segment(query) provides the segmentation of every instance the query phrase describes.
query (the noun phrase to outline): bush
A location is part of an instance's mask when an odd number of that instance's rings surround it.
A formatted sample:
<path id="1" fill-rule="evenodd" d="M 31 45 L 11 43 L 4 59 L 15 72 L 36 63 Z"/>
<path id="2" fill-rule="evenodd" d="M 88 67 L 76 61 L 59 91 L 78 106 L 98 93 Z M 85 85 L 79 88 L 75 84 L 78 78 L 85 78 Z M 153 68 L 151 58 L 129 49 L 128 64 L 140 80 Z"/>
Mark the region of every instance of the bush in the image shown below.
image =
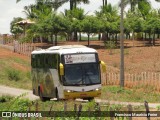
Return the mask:
<path id="1" fill-rule="evenodd" d="M 20 71 L 12 68 L 7 70 L 6 70 L 8 77 L 9 80 L 13 80 L 17 81 L 20 80 Z"/>
<path id="2" fill-rule="evenodd" d="M 26 74 L 27 78 L 31 80 L 31 72 L 29 71 L 30 72 L 26 72 Z"/>
<path id="3" fill-rule="evenodd" d="M 9 109 L 13 111 L 27 111 L 31 103 L 28 99 L 22 99 L 20 98 L 18 99 L 11 105 Z"/>
<path id="4" fill-rule="evenodd" d="M 4 95 L 3 94 L 0 98 L 0 101 L 1 103 L 10 101 L 13 97 Z"/>
<path id="5" fill-rule="evenodd" d="M 106 41 L 104 44 L 107 50 L 108 48 L 110 50 L 110 54 L 113 54 L 113 51 L 112 50 L 116 48 L 116 44 L 115 41 Z"/>

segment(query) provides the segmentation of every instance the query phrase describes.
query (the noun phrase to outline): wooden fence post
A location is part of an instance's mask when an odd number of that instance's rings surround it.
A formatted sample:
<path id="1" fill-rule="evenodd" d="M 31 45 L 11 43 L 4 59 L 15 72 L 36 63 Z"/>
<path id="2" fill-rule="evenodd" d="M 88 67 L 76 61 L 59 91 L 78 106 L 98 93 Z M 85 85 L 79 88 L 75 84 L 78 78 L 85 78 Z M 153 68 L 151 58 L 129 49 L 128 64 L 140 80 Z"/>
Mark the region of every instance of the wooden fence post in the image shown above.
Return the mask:
<path id="1" fill-rule="evenodd" d="M 64 112 L 68 111 L 67 110 L 67 102 L 65 100 L 64 105 Z"/>
<path id="2" fill-rule="evenodd" d="M 79 109 L 77 114 L 78 120 L 81 114 L 82 109 L 82 105 L 80 103 L 79 108 Z"/>
<path id="3" fill-rule="evenodd" d="M 126 107 L 128 107 L 128 113 L 131 114 L 132 114 L 132 106 L 130 104 Z M 132 120 L 132 117 L 128 117 L 129 120 Z"/>
<path id="4" fill-rule="evenodd" d="M 145 100 L 144 104 L 146 111 L 147 116 L 147 120 L 150 120 L 150 116 L 148 116 L 149 112 L 150 112 L 149 109 L 148 102 L 146 101 Z"/>
<path id="5" fill-rule="evenodd" d="M 99 103 L 96 103 L 95 106 L 95 112 L 97 112 L 96 116 L 97 114 L 97 116 L 94 117 L 100 117 L 100 112 L 101 114 L 100 110 L 101 111 Z"/>
<path id="6" fill-rule="evenodd" d="M 110 108 L 110 120 L 114 120 L 113 114 L 113 110 L 111 106 Z"/>
<path id="7" fill-rule="evenodd" d="M 39 105 L 37 100 L 35 106 L 35 110 L 37 113 L 39 109 Z M 37 119 L 39 120 L 39 116 Z"/>

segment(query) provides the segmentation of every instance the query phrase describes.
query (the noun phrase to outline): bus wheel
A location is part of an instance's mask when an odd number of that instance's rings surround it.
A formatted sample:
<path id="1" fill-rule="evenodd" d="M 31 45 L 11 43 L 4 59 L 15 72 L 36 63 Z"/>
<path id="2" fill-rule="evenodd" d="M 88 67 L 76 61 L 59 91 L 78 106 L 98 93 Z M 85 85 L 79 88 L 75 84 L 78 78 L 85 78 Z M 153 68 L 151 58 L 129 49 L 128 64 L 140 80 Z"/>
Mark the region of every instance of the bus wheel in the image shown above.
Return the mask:
<path id="1" fill-rule="evenodd" d="M 43 97 L 43 95 L 41 91 L 42 90 L 39 90 L 39 94 L 40 100 L 43 102 L 51 100 L 49 99 L 51 98 L 45 97 Z"/>
<path id="2" fill-rule="evenodd" d="M 92 98 L 88 98 L 88 101 L 90 101 L 94 100 L 94 97 L 90 97 Z"/>
<path id="3" fill-rule="evenodd" d="M 56 95 L 57 101 L 61 100 L 59 99 L 58 90 L 56 88 Z"/>

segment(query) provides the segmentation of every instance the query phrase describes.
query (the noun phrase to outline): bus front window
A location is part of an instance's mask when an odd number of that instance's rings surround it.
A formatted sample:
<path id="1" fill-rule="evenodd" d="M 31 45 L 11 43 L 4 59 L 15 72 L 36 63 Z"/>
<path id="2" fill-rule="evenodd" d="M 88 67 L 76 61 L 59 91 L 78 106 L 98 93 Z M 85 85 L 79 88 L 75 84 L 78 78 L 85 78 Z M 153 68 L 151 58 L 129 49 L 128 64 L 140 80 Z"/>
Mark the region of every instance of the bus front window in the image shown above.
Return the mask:
<path id="1" fill-rule="evenodd" d="M 81 66 L 77 65 L 66 65 L 65 70 L 65 85 L 71 85 L 82 84 L 82 77 L 83 73 L 82 75 L 82 70 Z"/>
<path id="2" fill-rule="evenodd" d="M 64 85 L 85 85 L 100 84 L 100 78 L 99 65 L 95 63 L 91 64 L 80 64 L 72 65 L 74 64 L 66 65 L 65 68 L 65 74 Z"/>

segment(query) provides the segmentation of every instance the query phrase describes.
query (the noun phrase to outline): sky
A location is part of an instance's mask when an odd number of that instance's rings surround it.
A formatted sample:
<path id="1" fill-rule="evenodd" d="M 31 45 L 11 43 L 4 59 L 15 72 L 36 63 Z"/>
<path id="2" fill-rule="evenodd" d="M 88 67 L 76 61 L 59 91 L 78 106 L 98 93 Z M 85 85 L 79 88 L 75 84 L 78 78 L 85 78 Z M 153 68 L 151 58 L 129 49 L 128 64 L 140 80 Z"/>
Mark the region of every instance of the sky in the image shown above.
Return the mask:
<path id="1" fill-rule="evenodd" d="M 34 4 L 35 2 L 35 0 L 22 0 L 21 2 L 17 3 L 16 4 L 16 0 L 0 0 L 0 34 L 10 34 L 10 23 L 13 19 L 15 17 L 20 17 L 24 18 L 26 17 L 23 11 L 24 10 L 24 6 L 31 5 L 29 4 Z M 79 5 L 79 7 L 84 8 L 86 13 L 92 14 L 95 10 L 99 10 L 99 8 L 102 4 L 102 0 L 90 0 L 90 4 L 89 5 L 85 5 L 83 4 Z M 64 9 L 69 9 L 69 3 L 67 3 L 62 6 L 62 7 L 58 9 L 58 12 L 62 11 L 63 13 Z M 160 3 L 155 2 L 155 0 L 150 0 L 152 4 L 153 7 L 156 8 L 160 8 Z M 108 0 L 108 3 L 111 3 L 113 5 L 117 5 L 119 0 Z"/>

